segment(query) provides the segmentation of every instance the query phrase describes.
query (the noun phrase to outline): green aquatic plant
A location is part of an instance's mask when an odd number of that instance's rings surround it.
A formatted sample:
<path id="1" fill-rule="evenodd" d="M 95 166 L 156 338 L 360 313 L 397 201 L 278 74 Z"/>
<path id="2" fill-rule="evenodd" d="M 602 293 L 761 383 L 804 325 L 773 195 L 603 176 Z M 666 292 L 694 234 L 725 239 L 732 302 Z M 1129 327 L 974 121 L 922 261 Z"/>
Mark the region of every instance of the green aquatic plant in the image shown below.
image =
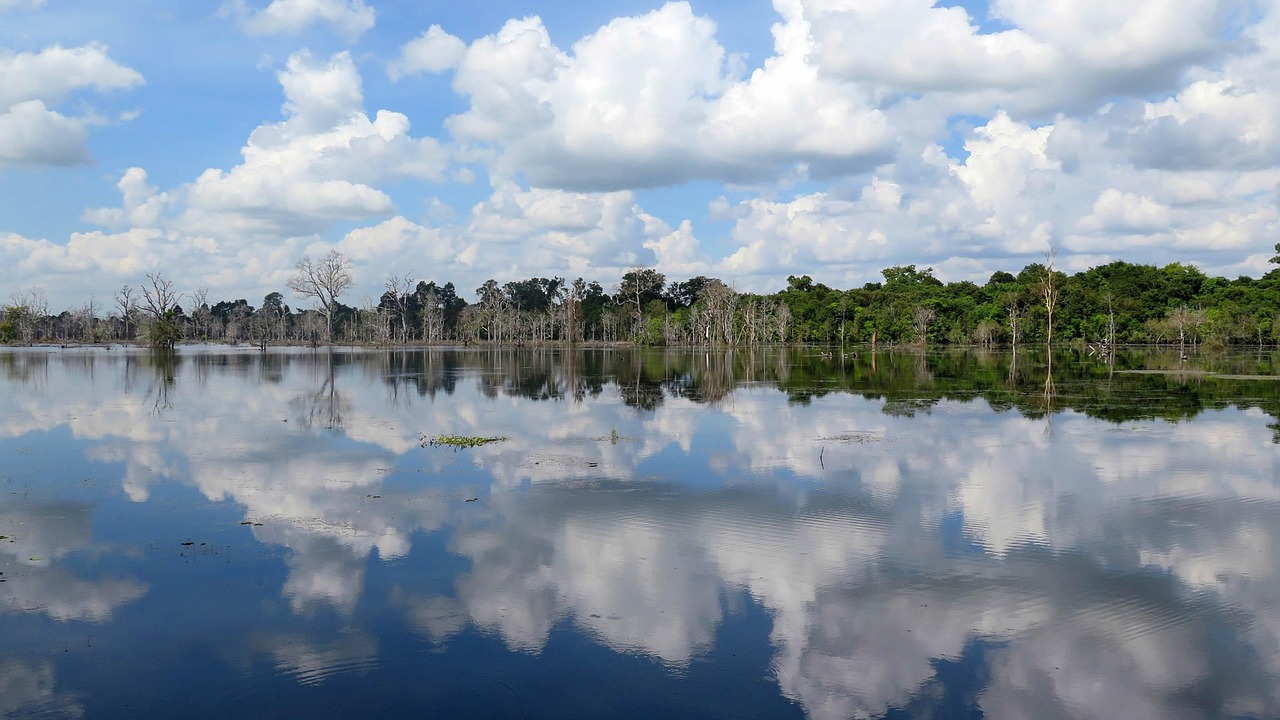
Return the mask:
<path id="1" fill-rule="evenodd" d="M 455 449 L 470 448 L 504 441 L 509 438 L 502 436 L 492 436 L 488 437 L 482 436 L 440 435 L 428 438 L 424 435 L 420 444 L 424 447 L 438 447 L 447 446 Z"/>
<path id="2" fill-rule="evenodd" d="M 632 439 L 619 434 L 616 428 L 611 428 L 609 434 L 603 436 L 592 438 L 595 442 L 608 442 L 615 445 L 620 441 L 624 441 Z"/>

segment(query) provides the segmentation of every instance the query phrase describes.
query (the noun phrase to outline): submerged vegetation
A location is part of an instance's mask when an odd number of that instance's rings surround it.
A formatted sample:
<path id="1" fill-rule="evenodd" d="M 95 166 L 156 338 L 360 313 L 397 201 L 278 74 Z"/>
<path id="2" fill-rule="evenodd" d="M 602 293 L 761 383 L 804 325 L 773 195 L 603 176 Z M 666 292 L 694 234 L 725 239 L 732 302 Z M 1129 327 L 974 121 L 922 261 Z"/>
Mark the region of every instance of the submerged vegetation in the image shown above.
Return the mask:
<path id="1" fill-rule="evenodd" d="M 169 348 L 177 341 L 280 343 L 478 343 L 501 344 L 630 342 L 654 346 L 754 346 L 791 343 L 896 345 L 1022 345 L 1072 342 L 1107 348 L 1121 344 L 1168 344 L 1182 347 L 1280 344 L 1280 268 L 1260 277 L 1212 278 L 1193 265 L 1174 263 L 1161 267 L 1117 261 L 1070 275 L 1056 269 L 1052 253 L 1016 273 L 997 271 L 982 284 L 968 281 L 942 283 L 930 269 L 909 265 L 882 269 L 883 281 L 841 291 L 806 276 L 789 276 L 785 288 L 773 294 L 741 293 L 722 280 L 703 276 L 672 282 L 654 268 L 633 267 L 612 290 L 584 279 L 534 278 L 501 284 L 491 279 L 475 290 L 475 303 L 463 299 L 452 282 L 416 281 L 409 275 L 388 277 L 379 303 L 351 308 L 337 299 L 352 284 L 349 262 L 338 252 L 319 260 L 326 272 L 304 257 L 288 287 L 317 309 L 291 310 L 281 292 L 271 292 L 256 309 L 244 299 L 210 303 L 204 288 L 181 294 L 159 273 L 148 274 L 140 299 L 129 285 L 117 292 L 109 308 L 92 301 L 78 310 L 52 315 L 41 289 L 17 291 L 0 311 L 0 343 L 138 341 Z"/>
<path id="2" fill-rule="evenodd" d="M 478 436 L 443 435 L 428 438 L 424 434 L 421 444 L 424 447 L 449 447 L 457 449 L 471 448 L 504 441 L 509 438 L 503 436 L 492 436 L 488 437 Z"/>

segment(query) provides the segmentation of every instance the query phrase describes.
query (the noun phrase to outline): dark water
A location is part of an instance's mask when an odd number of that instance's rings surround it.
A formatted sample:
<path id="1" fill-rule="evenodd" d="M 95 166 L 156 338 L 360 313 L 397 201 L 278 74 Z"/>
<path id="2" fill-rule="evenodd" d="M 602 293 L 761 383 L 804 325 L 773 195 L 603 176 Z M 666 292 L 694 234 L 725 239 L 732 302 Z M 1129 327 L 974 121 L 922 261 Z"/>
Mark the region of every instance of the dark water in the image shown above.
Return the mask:
<path id="1" fill-rule="evenodd" d="M 254 352 L 188 349 L 168 362 L 125 350 L 28 350 L 0 353 L 0 717 L 829 718 L 1280 718 L 1280 381 L 1271 352 L 1222 357 L 1122 356 L 1110 367 L 1084 355 L 1058 355 L 1048 384 L 1044 356 L 965 352 L 823 358 L 816 350 L 716 353 L 602 351 Z M 506 442 L 458 451 L 419 444 L 437 434 L 507 436 Z"/>

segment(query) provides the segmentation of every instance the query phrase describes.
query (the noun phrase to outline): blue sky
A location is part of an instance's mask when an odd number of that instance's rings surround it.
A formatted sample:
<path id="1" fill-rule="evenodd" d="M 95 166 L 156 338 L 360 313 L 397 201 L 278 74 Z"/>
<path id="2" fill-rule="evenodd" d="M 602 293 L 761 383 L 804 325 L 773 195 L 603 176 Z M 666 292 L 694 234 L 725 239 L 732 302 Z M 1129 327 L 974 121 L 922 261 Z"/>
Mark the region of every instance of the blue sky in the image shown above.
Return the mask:
<path id="1" fill-rule="evenodd" d="M 773 290 L 798 272 L 844 288 L 878 278 L 880 268 L 905 262 L 934 267 L 943 278 L 984 280 L 994 269 L 1017 269 L 1055 247 L 1066 270 L 1111 261 L 1190 262 L 1222 275 L 1261 274 L 1275 242 L 1280 161 L 1280 52 L 1270 40 L 1280 29 L 1277 2 L 1044 0 L 933 3 L 928 0 L 761 0 L 417 3 L 374 0 L 216 0 L 182 3 L 0 0 L 0 296 L 42 287 L 55 307 L 73 307 L 161 270 L 183 290 L 254 300 L 283 286 L 296 259 L 336 248 L 351 256 L 358 284 L 348 301 L 377 296 L 389 272 L 474 288 L 489 278 L 584 277 L 610 284 L 633 265 L 655 266 L 674 279 L 709 273 L 747 290 Z"/>

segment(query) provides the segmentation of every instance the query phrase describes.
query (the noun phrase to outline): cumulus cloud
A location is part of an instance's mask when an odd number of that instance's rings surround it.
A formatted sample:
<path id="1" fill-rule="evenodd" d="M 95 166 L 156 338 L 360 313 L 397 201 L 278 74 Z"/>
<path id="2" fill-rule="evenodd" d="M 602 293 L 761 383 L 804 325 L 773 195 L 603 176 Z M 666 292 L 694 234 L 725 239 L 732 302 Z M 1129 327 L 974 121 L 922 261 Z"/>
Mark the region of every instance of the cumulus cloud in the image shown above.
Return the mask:
<path id="1" fill-rule="evenodd" d="M 1232 18 L 1236 4 L 1227 0 L 1197 0 L 1175 6 L 1160 0 L 1142 0 L 1138 2 L 995 0 L 989 12 L 1009 29 L 984 33 L 962 7 L 940 7 L 932 0 L 911 0 L 892 4 L 848 0 L 780 0 L 774 5 L 792 8 L 812 22 L 820 65 L 825 72 L 852 81 L 878 84 L 891 91 L 932 92 L 944 95 L 956 110 L 983 112 L 999 107 L 1040 115 L 1062 111 L 1090 113 L 1107 98 L 1119 95 L 1137 96 L 1175 88 L 1181 72 L 1210 57 L 1224 46 L 1220 36 Z"/>
<path id="2" fill-rule="evenodd" d="M 190 172 L 188 184 L 153 188 L 144 170 L 132 167 L 119 177 L 120 207 L 84 209 L 82 218 L 111 234 L 80 233 L 74 252 L 66 238 L 9 238 L 5 251 L 25 266 L 85 268 L 98 261 L 77 256 L 87 241 L 157 234 L 149 261 L 136 253 L 119 266 L 152 266 L 184 242 L 202 265 L 189 269 L 193 284 L 215 287 L 252 267 L 253 294 L 278 288 L 299 253 L 340 246 L 369 264 L 453 255 L 452 278 L 466 284 L 539 275 L 586 276 L 610 283 L 631 263 L 655 264 L 670 275 L 731 274 L 742 289 L 773 290 L 788 273 L 808 273 L 837 286 L 874 280 L 888 263 L 933 265 L 944 279 L 986 279 L 994 269 L 1016 269 L 1057 244 L 1065 267 L 1120 258 L 1148 262 L 1193 261 L 1209 272 L 1263 272 L 1277 226 L 1275 185 L 1280 179 L 1280 45 L 1280 7 L 1265 5 L 1237 14 L 1234 0 L 1103 2 L 992 0 L 984 18 L 926 0 L 775 0 L 770 52 L 754 65 L 730 50 L 714 22 L 683 1 L 612 20 L 579 38 L 553 38 L 539 17 L 514 18 L 467 42 L 433 24 L 388 54 L 385 72 L 406 91 L 422 73 L 447 73 L 462 108 L 443 122 L 451 144 L 410 133 L 410 112 L 366 109 L 362 78 L 353 55 L 294 53 L 278 76 L 284 95 L 281 119 L 258 127 L 243 145 L 240 164 Z M 129 89 L 142 78 L 93 45 L 0 55 L 0 166 L 73 165 L 88 162 L 89 119 L 67 108 L 79 93 Z M 320 22 L 357 37 L 374 23 L 373 9 L 358 0 L 267 0 L 227 4 L 254 32 L 296 32 Z M 458 207 L 457 214 L 402 204 L 429 183 L 470 182 L 479 176 L 492 190 L 437 195 Z M 686 185 L 704 200 L 723 193 L 705 218 L 730 222 L 728 231 L 661 195 L 651 201 L 641 189 Z"/>
<path id="3" fill-rule="evenodd" d="M 38 53 L 14 53 L 0 48 L 0 106 L 11 106 L 22 101 L 36 99 L 52 104 L 64 102 L 72 92 L 85 88 L 100 91 L 131 89 L 143 83 L 143 78 L 138 72 L 115 62 L 108 56 L 106 47 L 97 43 L 68 49 L 54 44 Z"/>
<path id="4" fill-rule="evenodd" d="M 243 162 L 229 169 L 209 168 L 189 183 L 163 190 L 151 184 L 145 168 L 128 168 L 117 181 L 122 205 L 87 209 L 81 218 L 114 232 L 75 233 L 65 245 L 11 235 L 0 239 L 0 250 L 33 273 L 62 273 L 97 268 L 117 285 L 159 267 L 182 285 L 257 291 L 243 286 L 246 281 L 274 289 L 283 285 L 287 271 L 317 235 L 338 222 L 394 218 L 396 207 L 381 185 L 406 179 L 443 181 L 449 154 L 435 139 L 412 137 L 407 116 L 383 109 L 371 116 L 365 112 L 361 77 L 347 53 L 319 59 L 304 50 L 292 55 L 277 76 L 284 93 L 283 120 L 256 127 L 241 152 Z M 375 225 L 363 233 L 355 233 L 349 247 L 391 237 Z M 429 256 L 444 260 L 439 250 Z M 376 257 L 387 258 L 385 248 Z"/>
<path id="5" fill-rule="evenodd" d="M 212 232 L 230 222 L 237 231 L 297 235 L 316 233 L 338 219 L 389 215 L 395 210 L 390 197 L 374 186 L 383 181 L 400 178 L 441 180 L 448 158 L 439 144 L 430 138 L 412 139 L 407 116 L 382 109 L 371 120 L 363 110 L 362 80 L 347 52 L 319 61 L 305 51 L 294 54 L 278 77 L 285 92 L 284 121 L 258 127 L 242 150 L 244 163 L 228 171 L 208 169 L 187 189 L 187 211 L 177 224 L 186 231 Z"/>
<path id="6" fill-rule="evenodd" d="M 466 42 L 446 32 L 438 25 L 432 25 L 427 31 L 402 47 L 399 58 L 388 65 L 387 71 L 392 80 L 397 80 L 403 77 L 424 73 L 439 73 L 455 67 L 465 55 L 467 49 Z"/>
<path id="7" fill-rule="evenodd" d="M 1093 212 L 1080 221 L 1081 230 L 1109 230 L 1139 233 L 1153 232 L 1168 228 L 1170 223 L 1170 209 L 1148 196 L 1123 192 L 1113 187 L 1104 191 L 1098 198 L 1093 207 Z"/>
<path id="8" fill-rule="evenodd" d="M 168 193 L 160 193 L 156 187 L 147 184 L 148 176 L 145 169 L 135 167 L 127 169 L 117 184 L 122 196 L 123 204 L 122 208 L 99 208 L 86 210 L 83 216 L 84 220 L 93 224 L 118 229 L 125 226 L 133 226 L 139 228 L 152 228 L 157 226 L 161 214 L 169 200 Z"/>
<path id="9" fill-rule="evenodd" d="M 597 191 L 674 184 L 700 177 L 741 181 L 762 179 L 801 165 L 823 174 L 866 168 L 887 157 L 894 135 L 882 113 L 856 88 L 824 80 L 806 58 L 809 50 L 803 30 L 790 25 L 775 28 L 776 57 L 746 78 L 741 60 L 729 54 L 716 38 L 715 22 L 695 14 L 687 2 L 674 2 L 644 15 L 618 18 L 575 43 L 567 53 L 555 45 L 538 17 L 508 21 L 498 33 L 474 41 L 456 61 L 458 45 L 442 33 L 431 33 L 407 45 L 391 71 L 399 74 L 433 60 L 436 71 L 456 65 L 454 88 L 470 100 L 470 109 L 446 122 L 457 139 L 490 145 L 501 150 L 500 168 L 525 173 L 533 185 Z M 407 59 L 429 54 L 414 64 Z"/>
<path id="10" fill-rule="evenodd" d="M 258 9 L 250 7 L 242 0 L 236 0 L 225 7 L 225 11 L 237 14 L 246 31 L 253 34 L 272 34 L 276 33 L 297 34 L 315 24 L 327 23 L 350 41 L 356 40 L 375 25 L 376 14 L 373 8 L 366 6 L 362 0 L 273 0 L 265 7 Z"/>
<path id="11" fill-rule="evenodd" d="M 0 115 L 0 165 L 39 165 L 68 166 L 86 163 L 90 158 L 87 146 L 88 132 L 83 122 L 49 110 L 41 100 L 30 100 L 14 105 Z"/>
<path id="12" fill-rule="evenodd" d="M 133 88 L 143 82 L 141 74 L 110 59 L 105 45 L 92 44 L 69 49 L 56 44 L 38 52 L 15 53 L 0 47 L 0 166 L 72 166 L 89 162 L 87 119 L 69 116 L 50 108 L 66 101 L 76 91 L 90 89 L 100 92 Z"/>
<path id="13" fill-rule="evenodd" d="M 473 207 L 460 230 L 482 256 L 485 266 L 477 271 L 502 280 L 524 279 L 530 268 L 541 268 L 553 275 L 570 277 L 603 271 L 620 275 L 623 269 L 641 260 L 637 252 L 646 241 L 658 239 L 672 231 L 667 224 L 644 210 L 630 191 L 597 193 L 537 188 L 526 189 L 512 182 L 498 182 L 492 195 Z"/>

